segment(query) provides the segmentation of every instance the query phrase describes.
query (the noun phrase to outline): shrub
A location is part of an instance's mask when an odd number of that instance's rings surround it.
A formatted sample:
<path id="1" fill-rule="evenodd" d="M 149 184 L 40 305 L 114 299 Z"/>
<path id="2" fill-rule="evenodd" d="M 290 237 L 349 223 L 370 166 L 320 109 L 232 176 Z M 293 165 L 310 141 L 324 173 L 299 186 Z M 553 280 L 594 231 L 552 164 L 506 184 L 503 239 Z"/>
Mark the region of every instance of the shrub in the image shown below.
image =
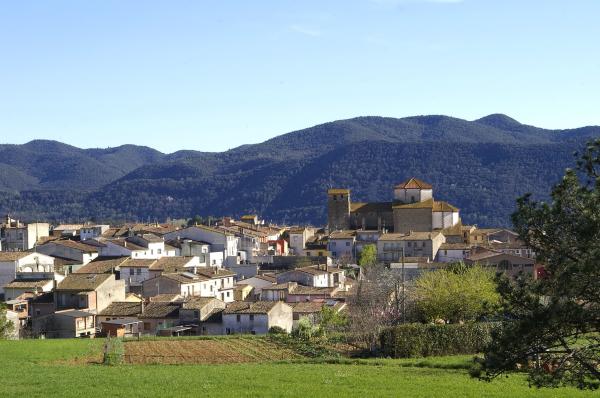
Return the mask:
<path id="1" fill-rule="evenodd" d="M 123 363 L 124 359 L 124 346 L 122 340 L 118 338 L 107 337 L 104 346 L 104 352 L 103 365 L 119 365 Z"/>
<path id="2" fill-rule="evenodd" d="M 388 356 L 396 358 L 417 357 L 481 353 L 491 340 L 491 331 L 496 325 L 492 323 L 466 323 L 464 324 L 445 324 L 441 325 L 425 324 L 405 324 L 385 329 L 380 336 L 381 349 L 384 356 Z"/>
<path id="3" fill-rule="evenodd" d="M 281 327 L 277 326 L 273 326 L 269 328 L 268 333 L 271 334 L 287 334 L 287 331 Z"/>

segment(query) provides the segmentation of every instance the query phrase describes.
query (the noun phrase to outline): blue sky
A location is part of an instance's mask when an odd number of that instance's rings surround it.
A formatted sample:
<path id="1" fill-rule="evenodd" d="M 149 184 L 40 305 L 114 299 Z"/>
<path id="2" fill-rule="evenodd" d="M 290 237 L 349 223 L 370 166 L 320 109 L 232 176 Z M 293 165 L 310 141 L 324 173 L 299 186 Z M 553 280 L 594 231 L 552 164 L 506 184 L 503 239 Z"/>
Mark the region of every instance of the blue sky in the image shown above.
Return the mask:
<path id="1" fill-rule="evenodd" d="M 458 0 L 226 1 L 77 0 L 0 1 L 0 8 L 0 143 L 23 143 L 33 139 L 54 139 L 82 147 L 108 147 L 127 143 L 150 146 L 165 152 L 186 149 L 220 151 L 328 121 L 366 115 L 398 117 L 439 113 L 473 120 L 491 113 L 505 113 L 525 123 L 554 129 L 600 124 L 600 0 Z"/>

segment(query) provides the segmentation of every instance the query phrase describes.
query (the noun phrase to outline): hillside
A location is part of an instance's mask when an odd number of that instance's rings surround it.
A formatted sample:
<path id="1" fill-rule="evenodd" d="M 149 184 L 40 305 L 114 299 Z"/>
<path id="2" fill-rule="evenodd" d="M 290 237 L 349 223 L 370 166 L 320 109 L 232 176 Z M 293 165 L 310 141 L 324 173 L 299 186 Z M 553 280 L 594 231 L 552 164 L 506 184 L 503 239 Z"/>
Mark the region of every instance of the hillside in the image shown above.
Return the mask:
<path id="1" fill-rule="evenodd" d="M 583 146 L 588 139 L 600 136 L 600 127 L 586 127 L 570 130 L 547 130 L 522 124 L 508 116 L 497 114 L 471 121 L 443 116 L 419 116 L 400 119 L 377 117 L 363 117 L 332 122 L 279 136 L 259 144 L 242 146 L 220 154 L 186 150 L 167 155 L 148 148 L 128 145 L 110 149 L 81 149 L 50 141 L 34 141 L 24 145 L 0 145 L 0 152 L 0 189 L 0 212 L 16 214 L 26 218 L 121 220 L 178 218 L 196 215 L 239 215 L 253 211 L 277 222 L 323 224 L 326 218 L 325 189 L 333 186 L 351 188 L 353 201 L 390 200 L 392 185 L 411 176 L 416 176 L 433 184 L 435 197 L 451 202 L 460 208 L 464 221 L 482 226 L 507 225 L 517 196 L 529 192 L 542 198 L 573 162 L 572 153 Z"/>

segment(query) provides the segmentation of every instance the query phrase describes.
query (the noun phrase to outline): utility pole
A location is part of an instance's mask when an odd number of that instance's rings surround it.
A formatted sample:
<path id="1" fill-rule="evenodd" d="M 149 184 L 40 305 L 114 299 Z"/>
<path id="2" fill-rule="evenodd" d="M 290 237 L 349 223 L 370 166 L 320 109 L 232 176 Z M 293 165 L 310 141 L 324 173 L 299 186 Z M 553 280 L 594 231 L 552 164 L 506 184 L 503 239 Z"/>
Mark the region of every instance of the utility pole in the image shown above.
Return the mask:
<path id="1" fill-rule="evenodd" d="M 405 301 L 406 298 L 405 293 L 405 262 L 404 247 L 401 248 L 401 252 L 402 276 L 402 322 L 406 324 L 406 319 L 405 308 L 406 310 Z"/>

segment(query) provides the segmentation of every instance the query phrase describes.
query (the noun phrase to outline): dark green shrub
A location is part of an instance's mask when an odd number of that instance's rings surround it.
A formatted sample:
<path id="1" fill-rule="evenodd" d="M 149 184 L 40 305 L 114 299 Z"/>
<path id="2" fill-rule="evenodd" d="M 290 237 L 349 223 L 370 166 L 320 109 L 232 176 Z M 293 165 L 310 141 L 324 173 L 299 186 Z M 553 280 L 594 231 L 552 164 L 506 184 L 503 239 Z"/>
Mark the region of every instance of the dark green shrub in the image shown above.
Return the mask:
<path id="1" fill-rule="evenodd" d="M 287 331 L 284 329 L 278 326 L 273 326 L 269 328 L 268 333 L 271 334 L 287 334 Z"/>
<path id="2" fill-rule="evenodd" d="M 466 323 L 464 324 L 446 324 L 442 325 L 424 324 L 405 324 L 385 329 L 380 336 L 381 349 L 384 356 L 388 356 L 396 358 L 436 356 L 463 354 L 474 354 L 482 351 L 491 340 L 491 331 L 496 325 L 492 323 Z"/>

